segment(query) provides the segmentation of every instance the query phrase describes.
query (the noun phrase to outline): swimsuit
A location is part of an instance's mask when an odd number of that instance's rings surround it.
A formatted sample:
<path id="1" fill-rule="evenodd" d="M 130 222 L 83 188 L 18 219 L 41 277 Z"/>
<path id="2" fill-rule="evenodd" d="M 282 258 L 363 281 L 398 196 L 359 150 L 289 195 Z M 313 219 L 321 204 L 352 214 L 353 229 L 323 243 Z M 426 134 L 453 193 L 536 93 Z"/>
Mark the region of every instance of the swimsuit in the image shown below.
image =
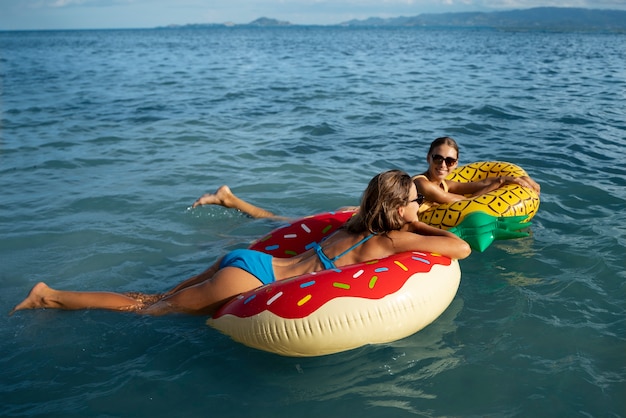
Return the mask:
<path id="1" fill-rule="evenodd" d="M 430 209 L 439 205 L 439 203 L 431 201 L 427 201 L 425 200 L 420 206 L 418 210 L 418 214 L 422 213 Z M 443 181 L 439 184 L 443 191 L 448 192 L 448 187 L 447 182 Z M 412 177 L 412 181 L 418 178 L 424 178 L 428 180 L 428 178 L 424 175 L 417 175 Z"/>
<path id="2" fill-rule="evenodd" d="M 246 249 L 237 249 L 228 253 L 221 259 L 219 267 L 221 269 L 225 267 L 234 267 L 239 268 L 251 274 L 261 281 L 265 285 L 276 281 L 272 263 L 273 258 L 271 255 L 257 251 Z"/>
<path id="3" fill-rule="evenodd" d="M 334 263 L 338 259 L 357 247 L 364 243 L 374 236 L 374 234 L 370 234 L 340 254 L 336 256 L 331 259 L 324 253 L 321 247 L 318 243 L 314 243 L 313 246 L 325 270 L 326 269 L 335 269 L 336 267 Z"/>
<path id="4" fill-rule="evenodd" d="M 272 262 L 273 258 L 271 255 L 258 251 L 246 249 L 236 249 L 225 255 L 221 260 L 219 266 L 220 269 L 227 267 L 234 267 L 239 268 L 254 276 L 265 285 L 276 281 Z M 325 269 L 336 269 L 334 262 L 347 253 L 369 240 L 375 234 L 370 234 L 340 254 L 331 259 L 327 257 L 318 243 L 314 243 L 313 246 L 321 262 Z"/>

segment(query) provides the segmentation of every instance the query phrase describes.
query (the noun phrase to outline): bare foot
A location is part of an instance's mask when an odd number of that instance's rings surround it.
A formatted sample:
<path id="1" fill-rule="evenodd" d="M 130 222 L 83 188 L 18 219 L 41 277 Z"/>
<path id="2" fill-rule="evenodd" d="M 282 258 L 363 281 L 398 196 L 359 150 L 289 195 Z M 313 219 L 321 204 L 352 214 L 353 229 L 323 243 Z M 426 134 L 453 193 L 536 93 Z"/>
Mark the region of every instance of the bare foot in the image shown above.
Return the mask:
<path id="1" fill-rule="evenodd" d="M 193 209 L 198 206 L 210 204 L 223 206 L 224 207 L 238 210 L 254 218 L 273 218 L 279 220 L 287 220 L 288 218 L 276 215 L 264 209 L 251 204 L 234 195 L 228 186 L 224 185 L 217 189 L 215 193 L 211 194 L 206 194 L 200 197 L 192 206 Z"/>
<path id="2" fill-rule="evenodd" d="M 54 290 L 50 288 L 44 283 L 40 282 L 33 287 L 30 292 L 26 299 L 14 307 L 12 311 L 8 314 L 11 315 L 17 311 L 27 309 L 31 309 L 44 308 L 48 306 L 46 300 L 46 296 L 50 295 Z"/>
<path id="3" fill-rule="evenodd" d="M 211 204 L 215 205 L 219 205 L 224 207 L 231 208 L 231 201 L 233 194 L 229 187 L 227 185 L 223 185 L 217 189 L 215 193 L 209 193 L 202 196 L 193 203 L 192 208 L 194 208 L 198 206 Z"/>

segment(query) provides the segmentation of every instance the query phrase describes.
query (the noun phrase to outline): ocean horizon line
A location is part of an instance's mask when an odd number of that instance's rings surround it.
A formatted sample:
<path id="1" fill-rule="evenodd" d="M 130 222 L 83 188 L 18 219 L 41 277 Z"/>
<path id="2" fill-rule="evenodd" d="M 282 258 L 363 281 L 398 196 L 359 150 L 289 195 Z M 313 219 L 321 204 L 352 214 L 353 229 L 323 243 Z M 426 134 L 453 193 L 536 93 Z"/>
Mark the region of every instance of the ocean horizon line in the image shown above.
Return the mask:
<path id="1" fill-rule="evenodd" d="M 383 18 L 374 16 L 363 19 L 357 19 L 331 24 L 297 23 L 266 17 L 260 17 L 247 23 L 238 23 L 230 21 L 222 22 L 187 23 L 174 23 L 158 26 L 131 26 L 80 28 L 76 27 L 37 29 L 4 29 L 0 28 L 0 32 L 38 32 L 83 31 L 176 29 L 233 28 L 278 28 L 295 27 L 336 28 L 340 27 L 385 28 L 432 28 L 436 29 L 451 28 L 461 28 L 536 31 L 559 31 L 626 32 L 626 10 L 565 7 L 535 7 L 524 9 L 513 9 L 502 11 L 488 11 L 426 13 L 410 16 L 402 16 Z"/>

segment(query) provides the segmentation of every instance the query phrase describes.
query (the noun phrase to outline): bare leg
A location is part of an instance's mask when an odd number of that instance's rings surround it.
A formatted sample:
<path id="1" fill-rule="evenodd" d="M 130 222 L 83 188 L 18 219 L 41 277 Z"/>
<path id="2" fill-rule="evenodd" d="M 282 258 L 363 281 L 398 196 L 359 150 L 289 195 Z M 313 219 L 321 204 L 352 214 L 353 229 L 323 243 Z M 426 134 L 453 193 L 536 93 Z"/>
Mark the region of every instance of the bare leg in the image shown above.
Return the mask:
<path id="1" fill-rule="evenodd" d="M 171 313 L 204 314 L 211 314 L 224 303 L 241 293 L 257 288 L 262 284 L 256 277 L 238 268 L 232 267 L 226 267 L 209 276 L 212 268 L 197 276 L 184 282 L 175 289 L 180 288 L 176 292 L 164 295 L 124 294 L 109 292 L 87 292 L 65 291 L 52 289 L 42 282 L 35 285 L 27 297 L 12 310 L 10 314 L 20 310 L 44 308 L 70 310 L 87 309 L 101 309 L 142 313 L 153 315 L 162 315 Z M 204 281 L 196 283 L 199 277 L 203 277 Z"/>
<path id="2" fill-rule="evenodd" d="M 170 294 L 146 308 L 142 313 L 153 315 L 162 315 L 172 313 L 184 313 L 200 315 L 210 315 L 222 305 L 239 294 L 259 287 L 263 284 L 254 276 L 237 267 L 225 267 L 218 271 L 213 277 L 192 286 L 184 287 L 175 293 Z"/>
<path id="3" fill-rule="evenodd" d="M 176 286 L 172 289 L 165 293 L 163 296 L 169 296 L 179 291 L 189 287 L 193 286 L 210 279 L 217 273 L 221 259 L 220 259 L 203 272 L 184 281 Z"/>
<path id="4" fill-rule="evenodd" d="M 124 311 L 134 311 L 144 306 L 144 302 L 139 298 L 135 298 L 121 294 L 109 292 L 86 292 L 60 291 L 50 288 L 45 283 L 41 282 L 33 287 L 27 298 L 15 307 L 10 313 L 25 309 L 50 308 L 67 310 L 88 309 L 102 309 Z"/>
<path id="5" fill-rule="evenodd" d="M 236 209 L 254 218 L 271 218 L 283 220 L 287 218 L 276 215 L 266 210 L 251 204 L 241 199 L 234 195 L 228 186 L 224 185 L 217 189 L 215 193 L 210 194 L 206 194 L 197 199 L 192 206 L 194 208 L 198 206 L 211 204 Z"/>

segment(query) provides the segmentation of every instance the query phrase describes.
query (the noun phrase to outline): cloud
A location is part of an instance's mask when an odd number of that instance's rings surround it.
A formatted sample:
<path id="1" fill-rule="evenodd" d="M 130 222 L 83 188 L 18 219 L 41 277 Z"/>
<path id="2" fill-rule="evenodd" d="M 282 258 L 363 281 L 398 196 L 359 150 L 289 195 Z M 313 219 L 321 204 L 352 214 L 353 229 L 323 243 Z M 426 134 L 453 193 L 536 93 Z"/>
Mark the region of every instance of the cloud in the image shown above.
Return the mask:
<path id="1" fill-rule="evenodd" d="M 50 5 L 50 7 L 65 7 L 74 5 L 78 5 L 82 4 L 86 2 L 86 0 L 54 0 Z"/>
<path id="2" fill-rule="evenodd" d="M 135 0 L 39 0 L 37 1 L 30 2 L 29 7 L 37 9 L 44 8 L 49 8 L 53 9 L 85 6 L 96 7 L 114 7 L 128 5 L 137 1 Z"/>

